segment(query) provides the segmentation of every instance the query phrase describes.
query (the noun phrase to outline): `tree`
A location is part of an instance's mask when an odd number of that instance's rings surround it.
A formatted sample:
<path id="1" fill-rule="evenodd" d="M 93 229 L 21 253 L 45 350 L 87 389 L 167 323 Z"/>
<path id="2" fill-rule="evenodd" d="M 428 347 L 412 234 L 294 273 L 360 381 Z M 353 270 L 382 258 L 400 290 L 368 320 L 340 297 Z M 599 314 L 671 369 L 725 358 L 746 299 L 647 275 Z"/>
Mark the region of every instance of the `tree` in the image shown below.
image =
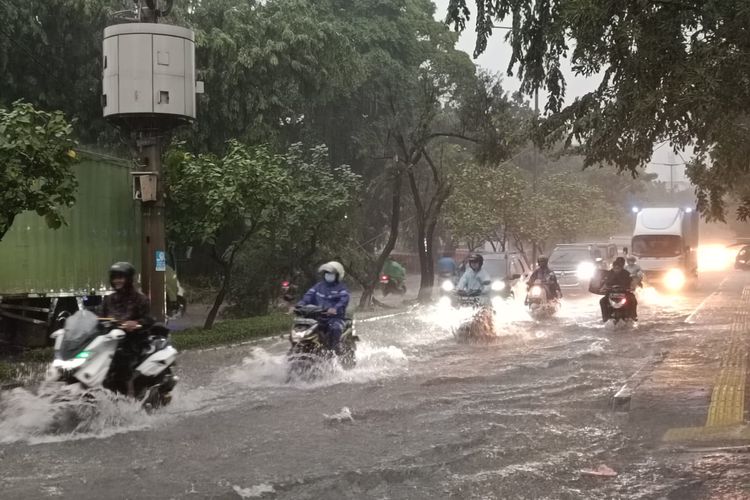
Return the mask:
<path id="1" fill-rule="evenodd" d="M 31 209 L 44 217 L 51 228 L 59 227 L 66 222 L 60 208 L 74 204 L 77 183 L 70 166 L 75 160 L 75 142 L 72 138 L 72 127 L 60 111 L 51 113 L 36 109 L 31 104 L 17 101 L 8 110 L 0 108 L 0 184 L 0 240 L 10 228 L 17 214 Z"/>
<path id="2" fill-rule="evenodd" d="M 552 242 L 574 242 L 581 237 L 604 236 L 610 235 L 611 228 L 616 224 L 618 213 L 604 198 L 600 189 L 579 179 L 571 179 L 568 173 L 547 176 L 541 181 L 536 192 L 526 192 L 525 203 L 520 207 L 516 232 L 517 239 L 531 242 L 541 252 Z"/>
<path id="3" fill-rule="evenodd" d="M 707 218 L 723 220 L 726 194 L 735 193 L 741 178 L 750 172 L 747 160 L 750 147 L 746 141 L 750 111 L 750 39 L 746 33 L 750 20 L 750 9 L 746 0 L 656 0 L 576 2 L 553 0 L 520 2 L 513 0 L 451 0 L 447 18 L 457 30 L 464 30 L 470 17 L 469 2 L 476 7 L 477 55 L 484 51 L 495 24 L 501 21 L 512 28 L 506 37 L 513 49 L 508 74 L 518 73 L 522 91 L 529 95 L 543 87 L 550 95 L 545 109 L 551 114 L 543 124 L 543 132 L 552 141 L 564 133 L 569 143 L 578 143 L 588 165 L 604 163 L 636 175 L 651 157 L 654 144 L 667 140 L 677 149 L 694 143 L 697 156 L 687 173 L 695 185 L 699 208 Z M 576 74 L 588 77 L 601 76 L 599 87 L 566 107 L 563 103 L 566 85 L 560 62 L 568 56 Z M 737 216 L 744 219 L 750 214 L 750 197 L 740 196 Z"/>
<path id="4" fill-rule="evenodd" d="M 211 328 L 220 308 L 231 289 L 237 257 L 252 243 L 255 257 L 267 257 L 260 265 L 280 260 L 279 255 L 303 256 L 308 259 L 314 254 L 320 242 L 335 232 L 351 203 L 358 181 L 347 166 L 330 167 L 326 147 L 317 146 L 306 151 L 298 143 L 283 154 L 274 154 L 265 146 L 248 146 L 233 140 L 228 143 L 227 153 L 221 158 L 211 154 L 193 155 L 178 148 L 169 153 L 167 159 L 168 205 L 168 229 L 172 239 L 183 244 L 207 244 L 212 258 L 220 266 L 222 279 L 220 288 L 205 323 L 205 328 Z M 266 256 L 256 250 L 263 248 L 269 250 Z M 257 286 L 246 291 L 250 293 L 260 291 Z"/>
<path id="5" fill-rule="evenodd" d="M 273 222 L 281 217 L 282 200 L 289 194 L 289 181 L 283 167 L 283 158 L 272 154 L 266 147 L 248 147 L 236 141 L 229 141 L 226 155 L 220 158 L 211 154 L 193 155 L 179 149 L 170 152 L 167 157 L 168 211 L 168 229 L 171 239 L 186 244 L 207 244 L 211 250 L 211 256 L 221 268 L 222 282 L 212 308 L 206 319 L 204 327 L 210 329 L 230 288 L 235 259 L 239 251 L 254 237 L 262 238 Z"/>
<path id="6" fill-rule="evenodd" d="M 105 126 L 101 105 L 101 71 L 102 31 L 107 25 L 110 13 L 133 5 L 132 1 L 116 0 L 70 0 L 14 1 L 0 1 L 0 17 L 3 21 L 0 31 L 0 106 L 22 99 L 42 109 L 61 110 L 67 117 L 76 118 L 75 128 L 76 137 L 85 143 L 106 141 L 113 144 L 114 130 Z"/>
<path id="7" fill-rule="evenodd" d="M 524 197 L 528 186 L 519 168 L 503 165 L 485 166 L 472 162 L 461 166 L 452 176 L 454 191 L 446 206 L 446 221 L 453 236 L 467 243 L 469 249 L 473 250 L 488 241 L 495 245 L 499 244 L 498 250 L 506 251 L 508 241 L 512 239 L 518 229 L 518 217 L 524 206 Z"/>

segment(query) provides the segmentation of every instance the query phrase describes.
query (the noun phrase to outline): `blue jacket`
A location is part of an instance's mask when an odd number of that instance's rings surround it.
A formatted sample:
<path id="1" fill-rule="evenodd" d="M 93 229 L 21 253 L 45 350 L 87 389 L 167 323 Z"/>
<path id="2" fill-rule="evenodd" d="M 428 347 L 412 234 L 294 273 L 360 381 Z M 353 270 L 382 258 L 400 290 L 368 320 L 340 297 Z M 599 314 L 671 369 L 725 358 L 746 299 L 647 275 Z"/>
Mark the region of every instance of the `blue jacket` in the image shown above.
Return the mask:
<path id="1" fill-rule="evenodd" d="M 298 305 L 316 305 L 326 309 L 335 308 L 337 312 L 335 317 L 344 318 L 350 297 L 349 291 L 345 285 L 339 282 L 329 284 L 325 281 L 320 281 L 305 293 Z"/>

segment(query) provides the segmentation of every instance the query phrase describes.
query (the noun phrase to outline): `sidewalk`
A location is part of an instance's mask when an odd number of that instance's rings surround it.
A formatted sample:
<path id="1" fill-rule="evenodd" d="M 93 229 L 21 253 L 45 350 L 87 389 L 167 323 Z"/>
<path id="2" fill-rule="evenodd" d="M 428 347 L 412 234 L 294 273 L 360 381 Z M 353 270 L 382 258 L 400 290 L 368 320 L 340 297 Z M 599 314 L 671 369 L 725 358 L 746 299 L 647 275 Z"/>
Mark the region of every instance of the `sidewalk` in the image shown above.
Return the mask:
<path id="1" fill-rule="evenodd" d="M 716 292 L 708 296 L 693 316 L 687 318 L 684 331 L 676 334 L 678 344 L 664 354 L 663 359 L 655 364 L 646 378 L 634 391 L 630 407 L 630 422 L 651 430 L 655 443 L 677 444 L 691 442 L 747 442 L 750 438 L 750 429 L 745 422 L 745 405 L 748 359 L 748 348 L 750 341 L 750 275 L 736 274 L 729 275 Z"/>

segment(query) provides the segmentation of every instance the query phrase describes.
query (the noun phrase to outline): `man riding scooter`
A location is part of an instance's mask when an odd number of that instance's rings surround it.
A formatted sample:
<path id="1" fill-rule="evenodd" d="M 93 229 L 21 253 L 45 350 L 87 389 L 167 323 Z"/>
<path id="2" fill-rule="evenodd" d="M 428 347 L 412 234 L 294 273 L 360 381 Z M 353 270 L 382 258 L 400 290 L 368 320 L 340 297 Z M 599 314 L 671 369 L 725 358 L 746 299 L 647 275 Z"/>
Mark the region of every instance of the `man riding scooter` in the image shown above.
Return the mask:
<path id="1" fill-rule="evenodd" d="M 150 314 L 150 301 L 145 295 L 137 290 L 134 283 L 136 271 L 133 265 L 127 262 L 118 262 L 110 266 L 109 273 L 110 284 L 115 292 L 105 296 L 97 312 L 100 317 L 111 318 L 118 322 L 127 335 L 115 353 L 112 365 L 112 379 L 116 390 L 130 396 L 134 396 L 133 375 L 133 370 L 137 364 L 148 328 L 154 325 L 154 321 Z"/>
<path id="2" fill-rule="evenodd" d="M 391 259 L 387 259 L 384 264 L 380 279 L 383 295 L 386 296 L 390 293 L 396 293 L 402 295 L 406 292 L 406 286 L 405 282 L 406 276 L 406 271 L 404 267 L 396 261 Z"/>
<path id="3" fill-rule="evenodd" d="M 341 281 L 345 274 L 343 265 L 336 261 L 332 261 L 320 266 L 319 271 L 322 279 L 306 292 L 302 299 L 298 302 L 297 306 L 315 305 L 326 309 L 327 319 L 322 325 L 327 335 L 327 347 L 337 353 L 341 353 L 340 340 L 346 326 L 346 320 L 345 315 L 350 297 L 348 289 Z"/>
<path id="4" fill-rule="evenodd" d="M 623 290 L 627 298 L 627 302 L 631 311 L 631 316 L 634 321 L 637 321 L 637 301 L 635 296 L 632 292 L 632 281 L 631 274 L 624 268 L 626 260 L 619 256 L 612 264 L 612 269 L 605 274 L 603 281 L 601 290 L 605 295 L 600 301 L 600 305 L 603 323 L 607 321 L 610 315 L 608 298 L 606 294 L 609 290 L 616 288 Z"/>

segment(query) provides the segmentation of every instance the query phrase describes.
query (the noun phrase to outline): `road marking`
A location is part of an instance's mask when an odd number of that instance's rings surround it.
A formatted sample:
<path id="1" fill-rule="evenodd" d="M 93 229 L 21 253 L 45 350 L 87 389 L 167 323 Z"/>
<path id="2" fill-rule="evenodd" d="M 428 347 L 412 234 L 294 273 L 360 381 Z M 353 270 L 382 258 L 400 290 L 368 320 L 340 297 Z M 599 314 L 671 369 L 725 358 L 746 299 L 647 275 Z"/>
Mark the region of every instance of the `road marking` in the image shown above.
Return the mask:
<path id="1" fill-rule="evenodd" d="M 706 422 L 703 427 L 681 428 L 668 429 L 662 440 L 669 441 L 731 439 L 750 439 L 750 427 L 744 423 L 746 386 L 748 363 L 748 352 L 745 335 L 748 330 L 750 315 L 748 308 L 750 301 L 750 286 L 743 289 L 740 303 L 731 326 L 728 346 L 723 354 L 712 391 Z"/>

